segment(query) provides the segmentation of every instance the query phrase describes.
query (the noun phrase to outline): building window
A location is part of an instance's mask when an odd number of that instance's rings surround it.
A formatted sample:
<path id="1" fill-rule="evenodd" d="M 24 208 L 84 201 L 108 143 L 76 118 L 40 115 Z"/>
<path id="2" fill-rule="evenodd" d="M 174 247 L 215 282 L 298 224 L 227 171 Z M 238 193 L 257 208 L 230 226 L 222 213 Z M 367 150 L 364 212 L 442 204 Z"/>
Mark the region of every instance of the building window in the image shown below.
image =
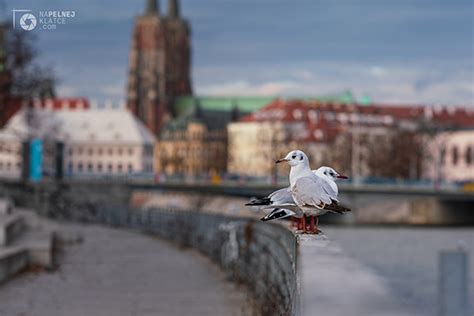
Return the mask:
<path id="1" fill-rule="evenodd" d="M 153 151 L 153 150 L 152 146 L 145 145 L 144 148 L 144 155 L 147 156 L 152 155 Z"/>
<path id="2" fill-rule="evenodd" d="M 440 164 L 443 165 L 445 164 L 446 150 L 443 146 L 440 150 Z"/>
<path id="3" fill-rule="evenodd" d="M 123 169 L 122 171 L 123 168 L 121 163 L 119 163 L 118 166 L 118 173 L 122 173 Z"/>
<path id="4" fill-rule="evenodd" d="M 81 173 L 83 170 L 83 166 L 82 162 L 79 162 L 77 166 L 78 173 L 79 171 Z"/>
<path id="5" fill-rule="evenodd" d="M 10 170 L 11 166 L 11 162 L 7 162 L 6 165 L 6 169 L 9 170 Z"/>
<path id="6" fill-rule="evenodd" d="M 69 156 L 72 156 L 73 154 L 73 149 L 71 148 L 69 148 L 68 152 Z"/>
<path id="7" fill-rule="evenodd" d="M 91 156 L 93 155 L 93 150 L 91 147 L 88 151 L 88 155 Z"/>
<path id="8" fill-rule="evenodd" d="M 16 165 L 17 169 L 19 169 L 20 170 L 22 166 L 21 162 L 17 162 Z"/>
<path id="9" fill-rule="evenodd" d="M 129 148 L 128 150 L 128 154 L 131 155 L 133 155 L 134 151 L 133 152 L 133 148 Z"/>
<path id="10" fill-rule="evenodd" d="M 458 150 L 457 146 L 453 146 L 452 151 L 452 164 L 455 165 L 457 164 L 458 160 L 459 156 L 458 158 Z"/>
<path id="11" fill-rule="evenodd" d="M 473 154 L 473 150 L 471 146 L 467 146 L 465 154 L 465 161 L 467 165 L 468 165 L 472 164 L 473 156 L 472 158 Z"/>
<path id="12" fill-rule="evenodd" d="M 108 152 L 109 155 L 113 155 L 113 150 L 114 149 L 110 148 L 109 147 Z"/>
<path id="13" fill-rule="evenodd" d="M 98 172 L 102 172 L 102 168 L 103 169 L 102 163 L 99 162 L 97 166 L 97 168 Z"/>
<path id="14" fill-rule="evenodd" d="M 88 168 L 88 172 L 92 172 L 93 171 L 93 167 L 92 163 L 88 163 L 87 170 Z"/>
<path id="15" fill-rule="evenodd" d="M 117 155 L 122 155 L 123 153 L 123 149 L 122 148 L 118 148 L 117 153 L 119 154 Z"/>
<path id="16" fill-rule="evenodd" d="M 68 172 L 71 173 L 73 172 L 73 166 L 72 162 L 69 162 L 68 165 Z"/>
<path id="17" fill-rule="evenodd" d="M 133 165 L 132 164 L 128 164 L 128 173 L 132 173 L 133 171 Z"/>
<path id="18" fill-rule="evenodd" d="M 103 152 L 102 148 L 99 148 L 97 152 L 97 153 L 100 157 L 103 153 Z"/>
<path id="19" fill-rule="evenodd" d="M 111 163 L 109 163 L 107 167 L 109 173 L 112 173 L 113 171 L 113 167 Z"/>
<path id="20" fill-rule="evenodd" d="M 82 155 L 83 151 L 84 150 L 80 147 L 77 149 L 78 155 Z"/>

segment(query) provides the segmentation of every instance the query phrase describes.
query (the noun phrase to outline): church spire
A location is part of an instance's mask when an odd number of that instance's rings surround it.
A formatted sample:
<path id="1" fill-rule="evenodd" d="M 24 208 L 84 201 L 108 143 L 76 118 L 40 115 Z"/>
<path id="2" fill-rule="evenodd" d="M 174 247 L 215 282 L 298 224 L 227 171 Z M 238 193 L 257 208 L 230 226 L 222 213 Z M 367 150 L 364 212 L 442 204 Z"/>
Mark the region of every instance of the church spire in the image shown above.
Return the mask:
<path id="1" fill-rule="evenodd" d="M 159 0 L 147 0 L 146 7 L 146 9 L 145 13 L 148 14 L 154 14 L 159 13 L 159 6 L 157 2 Z"/>
<path id="2" fill-rule="evenodd" d="M 171 18 L 179 18 L 180 14 L 179 5 L 179 0 L 169 0 L 168 3 L 168 17 Z"/>

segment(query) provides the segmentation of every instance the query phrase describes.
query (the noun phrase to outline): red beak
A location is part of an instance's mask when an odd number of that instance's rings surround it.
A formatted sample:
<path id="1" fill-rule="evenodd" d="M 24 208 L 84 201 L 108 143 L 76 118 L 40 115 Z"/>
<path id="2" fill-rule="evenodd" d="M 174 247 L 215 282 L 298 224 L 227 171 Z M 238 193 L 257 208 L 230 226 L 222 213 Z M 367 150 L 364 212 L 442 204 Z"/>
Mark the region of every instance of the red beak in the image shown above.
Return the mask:
<path id="1" fill-rule="evenodd" d="M 337 175 L 337 177 L 335 178 L 342 179 L 348 179 L 348 177 L 346 176 L 341 175 Z"/>

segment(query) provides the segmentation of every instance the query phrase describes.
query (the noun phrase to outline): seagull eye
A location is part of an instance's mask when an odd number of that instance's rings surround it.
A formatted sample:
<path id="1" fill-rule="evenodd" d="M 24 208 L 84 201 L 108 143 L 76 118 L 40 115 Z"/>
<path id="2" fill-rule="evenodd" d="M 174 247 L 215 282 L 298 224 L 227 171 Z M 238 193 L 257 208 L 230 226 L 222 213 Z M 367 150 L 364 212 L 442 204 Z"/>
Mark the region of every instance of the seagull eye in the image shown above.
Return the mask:
<path id="1" fill-rule="evenodd" d="M 327 175 L 327 172 L 324 172 L 325 175 Z"/>
<path id="2" fill-rule="evenodd" d="M 293 154 L 292 159 L 295 159 L 297 157 L 294 155 Z"/>
<path id="3" fill-rule="evenodd" d="M 300 156 L 300 161 L 303 160 L 303 156 Z"/>

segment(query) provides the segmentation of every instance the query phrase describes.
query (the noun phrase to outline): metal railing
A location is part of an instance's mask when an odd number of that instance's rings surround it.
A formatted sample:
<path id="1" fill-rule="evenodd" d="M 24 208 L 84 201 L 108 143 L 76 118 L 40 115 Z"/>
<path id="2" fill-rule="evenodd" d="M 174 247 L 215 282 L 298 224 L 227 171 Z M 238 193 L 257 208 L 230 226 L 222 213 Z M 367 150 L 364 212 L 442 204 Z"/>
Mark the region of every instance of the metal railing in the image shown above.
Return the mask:
<path id="1" fill-rule="evenodd" d="M 221 266 L 229 279 L 247 285 L 251 293 L 252 300 L 263 315 L 290 315 L 294 314 L 297 295 L 296 274 L 296 258 L 297 248 L 296 239 L 292 232 L 280 224 L 262 223 L 251 218 L 239 217 L 231 217 L 219 214 L 212 214 L 200 212 L 159 209 L 132 209 L 125 207 L 104 207 L 96 209 L 96 219 L 98 223 L 137 230 L 146 233 L 155 234 L 163 238 L 177 243 L 182 247 L 192 247 L 206 255 Z"/>

